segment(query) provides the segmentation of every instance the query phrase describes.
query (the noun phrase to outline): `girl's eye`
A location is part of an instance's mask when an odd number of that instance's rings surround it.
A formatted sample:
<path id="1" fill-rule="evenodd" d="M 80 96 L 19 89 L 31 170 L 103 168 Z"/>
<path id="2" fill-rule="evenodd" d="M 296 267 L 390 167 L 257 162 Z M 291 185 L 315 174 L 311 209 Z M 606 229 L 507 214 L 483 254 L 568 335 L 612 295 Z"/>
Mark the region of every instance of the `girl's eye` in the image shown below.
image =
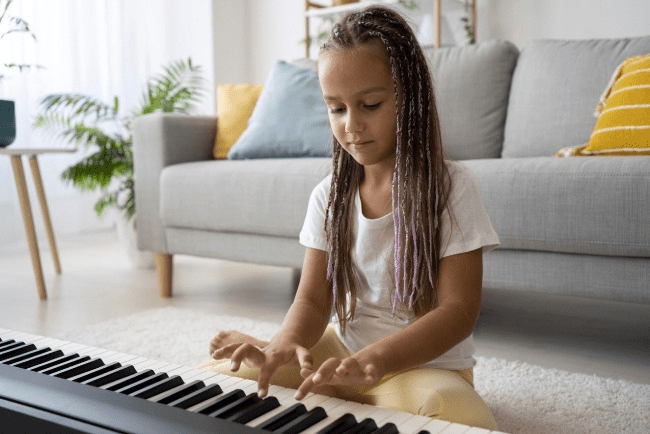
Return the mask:
<path id="1" fill-rule="evenodd" d="M 342 108 L 341 108 L 334 107 L 330 108 L 330 113 L 333 114 L 339 114 L 343 112 L 345 110 Z"/>
<path id="2" fill-rule="evenodd" d="M 381 102 L 374 104 L 367 104 L 366 103 L 365 108 L 369 110 L 374 110 L 378 109 L 381 105 Z"/>

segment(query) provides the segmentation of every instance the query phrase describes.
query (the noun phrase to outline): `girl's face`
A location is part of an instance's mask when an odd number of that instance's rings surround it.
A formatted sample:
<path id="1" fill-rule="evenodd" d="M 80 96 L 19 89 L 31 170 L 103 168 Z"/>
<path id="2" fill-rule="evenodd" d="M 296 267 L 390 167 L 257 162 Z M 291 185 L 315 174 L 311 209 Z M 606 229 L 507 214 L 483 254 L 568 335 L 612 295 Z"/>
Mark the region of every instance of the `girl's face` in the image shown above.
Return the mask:
<path id="1" fill-rule="evenodd" d="M 384 166 L 392 172 L 395 162 L 395 152 L 397 139 L 396 132 L 397 125 L 394 86 L 389 66 L 388 57 L 380 42 L 372 42 L 355 47 L 322 53 L 318 63 L 319 79 L 325 102 L 328 107 L 330 123 L 335 137 L 341 145 L 357 162 L 365 167 L 379 165 Z"/>

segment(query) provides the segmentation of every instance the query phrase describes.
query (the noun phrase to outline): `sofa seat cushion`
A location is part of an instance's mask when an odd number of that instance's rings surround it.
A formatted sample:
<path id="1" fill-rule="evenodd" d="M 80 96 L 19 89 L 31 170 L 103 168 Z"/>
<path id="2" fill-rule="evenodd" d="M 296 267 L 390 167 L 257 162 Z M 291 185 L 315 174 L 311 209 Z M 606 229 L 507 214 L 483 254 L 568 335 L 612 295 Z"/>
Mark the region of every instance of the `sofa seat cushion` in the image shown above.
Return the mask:
<path id="1" fill-rule="evenodd" d="M 650 232 L 648 224 L 650 213 L 650 157 L 596 157 L 559 159 L 550 157 L 473 160 L 463 162 L 474 172 L 480 186 L 481 194 L 494 227 L 502 242 L 499 248 L 598 255 L 641 257 L 650 257 Z"/>
<path id="2" fill-rule="evenodd" d="M 207 161 L 179 164 L 166 167 L 161 173 L 160 186 L 160 211 L 163 224 L 167 227 L 188 228 L 221 232 L 232 232 L 291 237 L 297 238 L 302 227 L 311 190 L 330 173 L 331 158 L 303 158 L 298 159 L 268 159 L 235 161 L 229 160 Z"/>

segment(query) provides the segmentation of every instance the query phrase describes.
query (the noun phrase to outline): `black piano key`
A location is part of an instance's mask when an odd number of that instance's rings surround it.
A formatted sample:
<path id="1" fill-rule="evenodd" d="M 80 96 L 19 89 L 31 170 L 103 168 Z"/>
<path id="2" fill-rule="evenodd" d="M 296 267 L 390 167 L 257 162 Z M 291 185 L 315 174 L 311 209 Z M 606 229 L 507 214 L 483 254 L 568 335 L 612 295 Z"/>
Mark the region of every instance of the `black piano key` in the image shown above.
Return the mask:
<path id="1" fill-rule="evenodd" d="M 24 343 L 15 347 L 11 347 L 11 346 L 6 349 L 0 351 L 0 361 L 4 361 L 17 355 L 23 354 L 36 349 L 36 346 L 32 344 L 26 344 Z"/>
<path id="2" fill-rule="evenodd" d="M 5 340 L 0 342 L 0 349 L 1 349 L 5 347 L 14 343 L 15 343 L 15 340 L 11 339 L 7 340 Z"/>
<path id="3" fill-rule="evenodd" d="M 262 400 L 257 393 L 252 393 L 228 405 L 209 414 L 210 418 L 211 417 L 222 419 L 226 419 L 234 415 L 260 401 Z"/>
<path id="4" fill-rule="evenodd" d="M 399 431 L 395 424 L 389 422 L 384 425 L 380 428 L 374 431 L 373 430 L 373 434 L 399 434 Z"/>
<path id="5" fill-rule="evenodd" d="M 90 360 L 90 356 L 79 356 L 70 360 L 51 367 L 40 372 L 44 374 L 49 375 L 58 372 L 63 369 L 74 366 L 78 365 L 88 360 Z"/>
<path id="6" fill-rule="evenodd" d="M 300 416 L 307 412 L 306 408 L 302 403 L 297 403 L 265 421 L 255 428 L 267 431 L 271 431 L 273 432 L 283 426 Z"/>
<path id="7" fill-rule="evenodd" d="M 273 432 L 281 434 L 298 434 L 323 420 L 328 416 L 322 407 L 316 407 L 300 416 L 288 424 Z"/>
<path id="8" fill-rule="evenodd" d="M 245 410 L 243 410 L 226 419 L 237 423 L 245 424 L 259 417 L 280 406 L 278 399 L 275 397 L 271 396 L 259 401 Z"/>
<path id="9" fill-rule="evenodd" d="M 196 391 L 188 395 L 170 403 L 170 406 L 179 408 L 184 409 L 194 406 L 207 400 L 222 394 L 222 390 L 220 386 L 216 384 L 211 384 L 211 385 Z"/>
<path id="10" fill-rule="evenodd" d="M 119 362 L 113 362 L 106 365 L 100 366 L 96 368 L 91 370 L 74 376 L 69 378 L 70 381 L 78 382 L 80 383 L 97 377 L 108 372 L 110 372 L 119 368 L 122 366 Z"/>
<path id="11" fill-rule="evenodd" d="M 377 430 L 377 426 L 375 421 L 371 418 L 367 418 L 358 423 L 357 426 L 351 428 L 342 434 L 369 434 Z"/>
<path id="12" fill-rule="evenodd" d="M 124 388 L 124 387 L 139 381 L 147 377 L 153 376 L 156 373 L 152 370 L 148 369 L 143 371 L 134 373 L 134 374 L 127 376 L 108 384 L 100 387 L 104 389 L 114 391 Z"/>
<path id="13" fill-rule="evenodd" d="M 159 403 L 164 404 L 168 404 L 172 402 L 176 401 L 185 396 L 196 391 L 205 387 L 204 381 L 196 380 L 190 383 L 184 384 L 152 398 L 150 401 Z"/>
<path id="14" fill-rule="evenodd" d="M 19 368 L 26 369 L 39 364 L 44 363 L 63 356 L 63 352 L 60 350 L 51 350 L 38 356 L 35 356 L 25 360 L 11 364 L 13 366 Z"/>
<path id="15" fill-rule="evenodd" d="M 417 433 L 418 434 L 429 434 L 431 433 L 427 430 L 422 430 Z"/>
<path id="16" fill-rule="evenodd" d="M 104 365 L 103 361 L 99 358 L 95 358 L 86 361 L 82 363 L 54 373 L 50 375 L 60 378 L 67 379 L 71 377 L 75 376 L 79 374 L 85 373 L 96 368 Z"/>
<path id="17" fill-rule="evenodd" d="M 28 370 L 36 372 L 41 372 L 46 369 L 56 366 L 65 362 L 79 357 L 80 356 L 76 353 L 72 354 L 64 354 L 58 357 L 42 363 L 27 368 Z"/>
<path id="18" fill-rule="evenodd" d="M 21 354 L 5 360 L 2 362 L 8 365 L 13 365 L 19 362 L 50 351 L 50 348 L 38 348 L 33 350 L 26 353 Z"/>
<path id="19" fill-rule="evenodd" d="M 1 348 L 0 347 L 0 351 L 3 351 L 19 347 L 25 345 L 25 343 L 20 341 L 19 342 L 15 341 L 11 340 L 13 341 L 7 342 L 9 343 Z"/>
<path id="20" fill-rule="evenodd" d="M 154 384 L 148 386 L 139 391 L 131 393 L 130 395 L 135 397 L 145 399 L 158 395 L 163 392 L 167 391 L 180 385 L 183 385 L 183 381 L 181 377 L 177 375 L 171 376 L 173 377 L 163 379 Z"/>
<path id="21" fill-rule="evenodd" d="M 241 389 L 236 389 L 219 397 L 219 398 L 213 401 L 207 402 L 193 410 L 198 413 L 205 414 L 209 414 L 218 409 L 224 407 L 237 400 L 245 396 L 245 394 Z"/>
<path id="22" fill-rule="evenodd" d="M 338 418 L 330 424 L 318 431 L 317 434 L 341 434 L 354 427 L 358 425 L 355 417 L 351 413 L 346 413 Z"/>
<path id="23" fill-rule="evenodd" d="M 141 379 L 133 383 L 119 389 L 115 390 L 118 393 L 122 393 L 128 395 L 143 389 L 164 379 L 168 379 L 168 374 L 163 372 L 150 376 Z"/>
<path id="24" fill-rule="evenodd" d="M 106 373 L 94 378 L 80 382 L 84 384 L 96 387 L 101 387 L 132 375 L 137 372 L 135 368 L 131 365 L 126 365 L 114 370 Z"/>

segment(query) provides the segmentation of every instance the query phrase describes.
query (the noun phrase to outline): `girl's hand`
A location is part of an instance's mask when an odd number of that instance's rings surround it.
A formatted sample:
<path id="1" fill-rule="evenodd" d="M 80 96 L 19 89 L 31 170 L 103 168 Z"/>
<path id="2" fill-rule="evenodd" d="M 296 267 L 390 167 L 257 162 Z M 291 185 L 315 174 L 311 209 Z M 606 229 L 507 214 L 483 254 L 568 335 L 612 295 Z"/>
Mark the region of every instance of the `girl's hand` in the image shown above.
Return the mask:
<path id="1" fill-rule="evenodd" d="M 270 381 L 275 372 L 282 366 L 294 363 L 298 363 L 302 369 L 312 369 L 313 358 L 310 351 L 304 347 L 295 344 L 271 343 L 262 349 L 248 343 L 235 343 L 224 346 L 213 353 L 213 358 L 218 359 L 227 358 L 231 358 L 231 369 L 234 373 L 239 369 L 242 363 L 248 367 L 260 370 L 258 381 L 258 393 L 261 398 L 267 395 Z"/>
<path id="2" fill-rule="evenodd" d="M 324 362 L 318 370 L 301 368 L 301 375 L 305 379 L 294 396 L 297 400 L 304 398 L 308 393 L 314 389 L 324 385 L 333 385 L 362 386 L 371 387 L 377 385 L 385 373 L 380 367 L 378 363 L 357 354 L 342 360 L 337 358 L 331 358 Z"/>
<path id="3" fill-rule="evenodd" d="M 238 343 L 241 344 L 247 343 L 259 347 L 265 347 L 270 343 L 235 330 L 221 330 L 211 339 L 209 347 L 210 355 L 212 355 L 218 350 L 227 345 Z"/>

